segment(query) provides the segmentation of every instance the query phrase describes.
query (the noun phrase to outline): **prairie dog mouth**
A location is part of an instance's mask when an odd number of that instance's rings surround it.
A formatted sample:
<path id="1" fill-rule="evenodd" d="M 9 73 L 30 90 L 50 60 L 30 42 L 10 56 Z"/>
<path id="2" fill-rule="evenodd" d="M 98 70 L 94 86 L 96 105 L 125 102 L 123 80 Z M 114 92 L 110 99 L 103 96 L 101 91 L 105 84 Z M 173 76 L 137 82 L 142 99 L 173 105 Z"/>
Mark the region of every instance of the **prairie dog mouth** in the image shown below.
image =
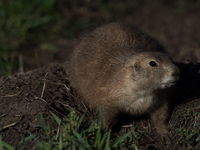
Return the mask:
<path id="1" fill-rule="evenodd" d="M 179 79 L 178 75 L 177 77 L 170 79 L 166 80 L 161 84 L 161 88 L 167 88 L 173 86 Z"/>
<path id="2" fill-rule="evenodd" d="M 163 83 L 161 86 L 161 88 L 167 88 L 172 86 L 177 82 L 175 81 L 173 82 Z"/>
<path id="3" fill-rule="evenodd" d="M 170 80 L 161 84 L 161 88 L 167 88 L 173 86 L 178 80 L 179 79 L 176 79 L 172 80 L 170 82 Z"/>

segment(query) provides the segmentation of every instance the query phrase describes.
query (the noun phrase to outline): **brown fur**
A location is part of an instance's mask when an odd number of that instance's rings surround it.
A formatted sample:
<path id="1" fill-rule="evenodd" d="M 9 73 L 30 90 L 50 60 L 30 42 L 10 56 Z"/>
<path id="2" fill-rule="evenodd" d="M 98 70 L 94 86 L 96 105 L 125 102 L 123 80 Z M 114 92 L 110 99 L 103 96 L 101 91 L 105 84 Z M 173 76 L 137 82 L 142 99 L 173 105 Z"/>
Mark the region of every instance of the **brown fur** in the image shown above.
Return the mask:
<path id="1" fill-rule="evenodd" d="M 102 109 L 104 123 L 104 127 L 108 128 L 111 127 L 121 112 L 129 113 L 129 114 L 137 116 L 145 114 L 150 114 L 159 134 L 164 137 L 168 132 L 166 128 L 166 119 L 168 116 L 168 100 L 162 95 L 163 91 L 175 83 L 178 79 L 179 69 L 175 66 L 171 60 L 166 54 L 164 48 L 155 40 L 147 35 L 132 27 L 117 23 L 112 23 L 100 27 L 96 29 L 90 34 L 82 38 L 82 40 L 76 47 L 72 56 L 70 67 L 70 81 L 71 85 L 89 104 L 91 108 L 96 108 L 100 105 Z M 151 61 L 156 62 L 157 66 L 149 66 Z"/>

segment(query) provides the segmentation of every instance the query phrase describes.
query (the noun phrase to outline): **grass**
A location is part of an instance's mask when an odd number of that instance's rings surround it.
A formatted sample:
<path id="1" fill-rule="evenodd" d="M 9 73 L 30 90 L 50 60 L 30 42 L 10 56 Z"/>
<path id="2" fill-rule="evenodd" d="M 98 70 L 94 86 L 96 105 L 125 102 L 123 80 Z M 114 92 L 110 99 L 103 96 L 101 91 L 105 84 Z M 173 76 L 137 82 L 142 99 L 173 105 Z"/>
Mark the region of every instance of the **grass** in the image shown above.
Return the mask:
<path id="1" fill-rule="evenodd" d="M 53 116 L 58 125 L 58 129 L 53 129 L 49 127 L 46 127 L 42 113 L 40 115 L 41 121 L 41 125 L 36 126 L 37 128 L 40 127 L 44 130 L 44 135 L 39 135 L 42 139 L 43 140 L 38 141 L 38 135 L 33 135 L 33 134 L 28 131 L 27 132 L 29 136 L 19 142 L 18 145 L 22 144 L 27 141 L 33 138 L 35 138 L 37 142 L 37 149 L 42 150 L 47 150 L 51 149 L 58 150 L 66 149 L 75 150 L 75 149 L 86 150 L 94 149 L 99 150 L 122 149 L 126 149 L 129 147 L 133 147 L 136 149 L 138 149 L 136 145 L 136 140 L 138 140 L 140 135 L 136 135 L 134 138 L 128 133 L 119 137 L 116 135 L 111 134 L 111 130 L 105 132 L 102 128 L 103 125 L 101 111 L 100 109 L 100 121 L 96 120 L 89 125 L 88 126 L 87 120 L 84 120 L 85 116 L 86 115 L 83 115 L 79 118 L 76 113 L 74 109 L 72 109 L 69 114 L 68 117 L 62 120 L 57 117 L 54 113 L 50 112 Z M 0 139 L 0 150 L 4 148 L 7 149 L 12 149 L 14 150 L 15 148 L 4 142 Z M 19 149 L 32 149 L 27 146 L 24 146 Z"/>
<path id="2" fill-rule="evenodd" d="M 8 0 L 4 1 L 0 1 L 0 76 L 5 75 L 11 75 L 14 62 L 14 54 L 13 52 L 19 50 L 20 46 L 24 44 L 33 42 L 34 43 L 40 43 L 45 40 L 45 38 L 57 33 L 61 28 L 62 21 L 59 13 L 55 11 L 56 1 L 54 0 L 28 0 L 30 1 L 22 0 Z"/>
<path id="3" fill-rule="evenodd" d="M 38 145 L 38 149 L 42 150 L 51 149 L 80 149 L 82 150 L 87 149 L 87 150 L 91 149 L 95 149 L 99 150 L 102 149 L 107 150 L 119 147 L 123 146 L 122 145 L 122 143 L 126 141 L 127 137 L 129 137 L 129 133 L 117 138 L 116 137 L 111 140 L 111 129 L 107 132 L 103 131 L 102 126 L 102 117 L 100 117 L 100 123 L 98 125 L 97 120 L 93 122 L 88 127 L 87 122 L 87 120 L 83 122 L 85 114 L 79 118 L 76 113 L 75 110 L 71 110 L 68 116 L 70 118 L 65 118 L 61 124 L 61 121 L 56 115 L 52 113 L 55 119 L 58 124 L 58 130 L 60 127 L 60 132 L 53 136 L 49 137 L 48 135 L 51 135 L 51 131 L 46 127 L 44 125 L 42 115 L 41 117 L 42 127 L 46 135 L 45 140 L 45 141 L 40 142 L 39 140 L 37 144 Z"/>
<path id="4" fill-rule="evenodd" d="M 21 53 L 23 53 L 23 47 L 29 47 L 24 51 L 30 51 L 35 59 L 37 65 L 38 62 L 38 67 L 40 67 L 39 61 L 38 54 L 35 50 L 37 49 L 42 50 L 49 50 L 50 53 L 57 53 L 60 49 L 52 42 L 48 42 L 55 38 L 62 37 L 71 37 L 75 36 L 76 32 L 82 29 L 87 28 L 94 24 L 102 22 L 102 20 L 110 20 L 112 17 L 112 8 L 103 1 L 91 2 L 91 5 L 87 6 L 88 8 L 84 9 L 93 12 L 91 7 L 97 7 L 98 12 L 94 12 L 100 16 L 96 17 L 90 17 L 90 13 L 85 16 L 85 15 L 80 6 L 79 5 L 79 1 L 70 2 L 70 4 L 67 3 L 66 8 L 70 17 L 66 17 L 65 15 L 61 14 L 62 10 L 60 10 L 59 4 L 63 2 L 52 0 L 28 0 L 30 1 L 22 0 L 2 0 L 0 3 L 0 76 L 9 76 L 13 74 L 13 70 L 21 70 L 23 63 L 23 59 Z M 71 4 L 78 8 L 72 8 L 67 9 L 67 6 Z M 87 4 L 87 1 L 82 1 L 83 5 Z M 85 13 L 89 13 L 87 11 Z"/>
<path id="5" fill-rule="evenodd" d="M 24 142 L 34 138 L 37 143 L 35 147 L 40 150 L 47 150 L 51 149 L 58 150 L 66 149 L 73 150 L 77 149 L 84 150 L 96 149 L 97 150 L 123 149 L 127 149 L 129 148 L 133 149 L 138 150 L 139 147 L 138 142 L 142 137 L 142 133 L 139 131 L 135 131 L 135 135 L 131 135 L 130 132 L 124 135 L 111 134 L 111 130 L 107 131 L 103 130 L 102 125 L 103 125 L 101 111 L 100 109 L 100 119 L 96 120 L 87 120 L 84 113 L 80 118 L 74 109 L 71 109 L 67 117 L 62 119 L 58 118 L 54 113 L 50 112 L 54 118 L 57 124 L 57 128 L 56 129 L 46 126 L 42 113 L 40 112 L 41 124 L 35 127 L 43 128 L 44 135 L 35 135 L 27 131 L 27 137 L 20 141 L 18 144 L 21 150 L 26 149 L 32 149 L 28 145 L 22 146 Z M 191 109 L 186 109 L 179 106 L 179 110 L 181 110 L 182 114 L 180 114 L 184 119 L 179 121 L 182 122 L 181 126 L 177 126 L 173 129 L 177 133 L 173 136 L 177 139 L 175 145 L 172 146 L 175 147 L 180 144 L 182 148 L 191 149 L 195 147 L 200 147 L 200 134 L 199 136 L 200 128 L 200 113 Z M 2 141 L 0 136 L 0 150 L 7 149 L 11 150 L 15 150 L 14 147 Z"/>
<path id="6" fill-rule="evenodd" d="M 178 108 L 180 109 L 182 114 L 181 114 L 184 118 L 183 122 L 181 127 L 177 127 L 176 129 L 177 135 L 175 135 L 179 137 L 178 144 L 180 144 L 184 145 L 186 143 L 191 143 L 192 140 L 192 144 L 191 147 L 192 149 L 192 145 L 196 145 L 200 146 L 200 134 L 199 136 L 200 128 L 200 112 L 196 111 L 195 111 L 192 109 L 188 109 L 180 107 Z"/>

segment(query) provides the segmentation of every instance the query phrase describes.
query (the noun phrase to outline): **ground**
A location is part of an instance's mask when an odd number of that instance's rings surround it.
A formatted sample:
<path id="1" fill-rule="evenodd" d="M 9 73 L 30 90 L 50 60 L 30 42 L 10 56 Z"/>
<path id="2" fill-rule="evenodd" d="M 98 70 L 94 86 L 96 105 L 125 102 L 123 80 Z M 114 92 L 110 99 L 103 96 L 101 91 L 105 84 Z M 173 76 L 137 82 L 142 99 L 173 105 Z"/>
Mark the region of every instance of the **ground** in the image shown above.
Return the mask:
<path id="1" fill-rule="evenodd" d="M 198 133 L 200 129 L 199 126 L 200 122 L 199 118 L 200 104 L 199 98 L 200 94 L 200 63 L 200 33 L 199 27 L 200 19 L 199 14 L 200 7 L 199 3 L 192 3 L 185 1 L 177 1 L 172 4 L 157 0 L 136 2 L 127 0 L 126 3 L 121 3 L 122 7 L 114 12 L 114 20 L 133 24 L 140 28 L 160 41 L 165 46 L 167 51 L 181 71 L 180 80 L 174 89 L 170 104 L 171 110 L 171 114 L 168 125 L 169 129 L 173 136 L 172 141 L 172 149 L 182 149 L 184 148 L 199 149 L 200 145 L 200 141 Z M 54 39 L 61 49 L 58 53 L 48 53 L 45 51 L 39 52 L 41 65 L 45 67 L 39 69 L 29 70 L 37 68 L 37 64 L 29 54 L 24 51 L 25 74 L 16 74 L 10 77 L 0 77 L 0 113 L 1 125 L 5 125 L 1 130 L 2 140 L 20 149 L 21 145 L 16 145 L 19 141 L 27 136 L 27 131 L 36 134 L 43 134 L 41 127 L 35 128 L 35 126 L 41 124 L 40 115 L 40 111 L 43 114 L 46 124 L 53 128 L 58 128 L 56 123 L 50 112 L 51 111 L 61 118 L 67 117 L 69 108 L 75 108 L 80 117 L 85 111 L 80 97 L 76 95 L 70 87 L 66 71 L 68 67 L 68 62 L 72 51 L 78 40 L 75 38 L 73 39 L 65 38 Z M 134 127 L 137 126 L 137 131 L 142 130 L 142 139 L 137 142 L 139 149 L 162 149 L 162 146 L 156 133 L 154 128 L 149 123 L 148 119 L 139 119 L 132 124 L 135 125 L 128 130 L 135 130 Z M 24 143 L 24 145 L 34 148 L 35 144 L 34 138 Z M 128 131 L 125 127 L 120 130 L 119 135 Z M 91 118 L 97 117 L 89 114 L 85 117 Z M 87 28 L 87 31 L 81 31 L 81 33 L 90 31 Z M 63 14 L 67 16 L 66 10 Z"/>

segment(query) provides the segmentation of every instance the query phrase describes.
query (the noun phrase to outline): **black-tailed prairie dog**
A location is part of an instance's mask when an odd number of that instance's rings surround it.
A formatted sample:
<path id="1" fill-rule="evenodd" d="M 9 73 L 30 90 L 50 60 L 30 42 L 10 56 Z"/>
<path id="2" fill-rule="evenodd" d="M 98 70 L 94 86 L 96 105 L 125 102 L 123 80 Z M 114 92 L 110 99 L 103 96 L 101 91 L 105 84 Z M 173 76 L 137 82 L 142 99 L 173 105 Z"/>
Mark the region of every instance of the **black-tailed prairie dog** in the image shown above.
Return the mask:
<path id="1" fill-rule="evenodd" d="M 166 53 L 164 49 L 157 41 L 133 27 L 128 26 L 118 23 L 111 23 L 99 27 L 89 34 L 82 38 L 81 42 L 76 47 L 71 57 L 69 77 L 71 86 L 81 95 L 91 108 L 97 108 L 101 106 L 103 117 L 104 128 L 110 128 L 117 119 L 119 114 L 123 112 L 137 117 L 145 114 L 149 114 L 159 134 L 164 138 L 168 133 L 166 120 L 168 116 L 168 99 L 163 95 L 164 91 L 176 83 L 179 76 L 179 69 L 174 64 L 171 59 Z"/>

